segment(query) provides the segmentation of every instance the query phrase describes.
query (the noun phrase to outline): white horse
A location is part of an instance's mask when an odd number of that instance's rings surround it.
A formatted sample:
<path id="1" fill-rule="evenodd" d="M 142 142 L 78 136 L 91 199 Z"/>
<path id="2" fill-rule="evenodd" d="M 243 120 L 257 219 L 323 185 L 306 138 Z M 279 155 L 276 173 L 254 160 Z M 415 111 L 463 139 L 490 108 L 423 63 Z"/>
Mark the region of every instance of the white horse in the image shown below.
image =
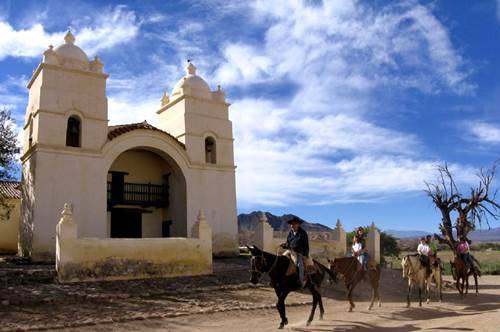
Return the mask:
<path id="1" fill-rule="evenodd" d="M 412 255 L 406 255 L 402 260 L 403 278 L 408 278 L 408 283 L 407 306 L 408 308 L 410 305 L 410 299 L 411 291 L 413 286 L 418 286 L 419 290 L 419 306 L 422 306 L 422 290 L 425 290 L 427 294 L 427 303 L 430 303 L 430 291 L 431 281 L 434 279 L 440 302 L 442 299 L 442 277 L 440 264 L 434 265 L 431 268 L 431 274 L 427 277 L 426 268 L 420 261 L 420 257 L 416 254 Z"/>

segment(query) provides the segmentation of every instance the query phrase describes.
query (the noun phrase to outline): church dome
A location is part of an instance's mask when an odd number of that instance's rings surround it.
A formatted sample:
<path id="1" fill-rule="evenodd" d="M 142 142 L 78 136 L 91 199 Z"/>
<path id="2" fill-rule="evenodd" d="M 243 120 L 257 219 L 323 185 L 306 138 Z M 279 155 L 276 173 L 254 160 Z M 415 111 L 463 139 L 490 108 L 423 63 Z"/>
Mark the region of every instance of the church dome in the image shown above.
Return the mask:
<path id="1" fill-rule="evenodd" d="M 172 92 L 172 97 L 175 97 L 182 94 L 182 93 L 186 93 L 193 96 L 207 98 L 211 98 L 211 93 L 210 88 L 204 79 L 197 75 L 196 74 L 196 68 L 190 61 L 186 68 L 186 75 L 177 82 Z"/>
<path id="2" fill-rule="evenodd" d="M 54 49 L 55 53 L 62 57 L 77 60 L 84 62 L 88 62 L 89 61 L 87 56 L 83 50 L 74 44 L 75 38 L 71 32 L 69 32 L 64 36 L 65 43 L 59 46 Z"/>

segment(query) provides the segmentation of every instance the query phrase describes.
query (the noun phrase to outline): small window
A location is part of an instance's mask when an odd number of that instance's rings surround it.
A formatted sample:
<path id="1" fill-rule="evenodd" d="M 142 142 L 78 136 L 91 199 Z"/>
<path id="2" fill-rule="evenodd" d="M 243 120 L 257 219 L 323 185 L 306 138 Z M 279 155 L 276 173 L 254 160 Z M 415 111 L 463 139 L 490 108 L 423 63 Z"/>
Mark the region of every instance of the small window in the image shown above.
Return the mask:
<path id="1" fill-rule="evenodd" d="M 216 164 L 216 144 L 215 140 L 211 137 L 207 137 L 205 140 L 205 149 L 206 159 L 206 163 L 215 164 Z"/>
<path id="2" fill-rule="evenodd" d="M 66 142 L 66 146 L 76 147 L 80 147 L 81 145 L 80 141 L 81 139 L 81 123 L 79 119 L 75 116 L 71 116 L 68 120 L 67 125 Z"/>

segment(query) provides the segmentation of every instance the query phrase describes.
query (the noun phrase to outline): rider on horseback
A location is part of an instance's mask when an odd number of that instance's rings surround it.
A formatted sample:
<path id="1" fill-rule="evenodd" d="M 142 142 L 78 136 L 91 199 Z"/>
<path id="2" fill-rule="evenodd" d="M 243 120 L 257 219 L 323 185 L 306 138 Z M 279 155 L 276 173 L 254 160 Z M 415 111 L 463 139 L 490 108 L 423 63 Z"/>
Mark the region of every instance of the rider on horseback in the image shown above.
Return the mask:
<path id="1" fill-rule="evenodd" d="M 417 251 L 419 255 L 421 264 L 425 267 L 426 267 L 426 271 L 427 275 L 431 275 L 431 269 L 429 255 L 431 254 L 431 250 L 427 242 L 425 237 L 422 237 L 419 244 L 417 248 Z"/>
<path id="2" fill-rule="evenodd" d="M 304 257 L 308 257 L 309 253 L 309 246 L 308 235 L 306 231 L 300 226 L 304 221 L 296 217 L 295 217 L 288 221 L 291 226 L 290 232 L 287 237 L 287 242 L 282 244 L 281 247 L 284 249 L 288 249 L 292 260 L 296 265 L 298 270 L 300 286 L 304 287 L 305 270 L 304 263 Z"/>
<path id="3" fill-rule="evenodd" d="M 472 267 L 472 258 L 470 252 L 469 242 L 468 242 L 466 237 L 462 235 L 460 238 L 460 241 L 457 246 L 457 251 L 463 260 L 465 264 L 467 271 L 471 269 Z"/>
<path id="4" fill-rule="evenodd" d="M 352 253 L 354 257 L 356 257 L 362 266 L 363 270 L 366 271 L 368 270 L 368 265 L 369 259 L 368 254 L 366 251 L 366 244 L 364 231 L 363 227 L 359 227 L 356 232 L 356 233 L 353 238 Z"/>

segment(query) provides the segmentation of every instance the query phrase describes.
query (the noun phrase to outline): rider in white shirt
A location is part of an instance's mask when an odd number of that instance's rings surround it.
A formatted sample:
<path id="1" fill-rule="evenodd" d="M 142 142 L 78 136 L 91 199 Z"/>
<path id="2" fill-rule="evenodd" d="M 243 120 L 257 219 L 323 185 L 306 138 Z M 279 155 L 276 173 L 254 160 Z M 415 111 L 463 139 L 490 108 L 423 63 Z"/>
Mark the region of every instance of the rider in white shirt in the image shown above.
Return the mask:
<path id="1" fill-rule="evenodd" d="M 419 244 L 417 248 L 417 251 L 420 257 L 420 261 L 422 265 L 426 267 L 427 273 L 429 276 L 431 272 L 430 267 L 430 262 L 429 255 L 431 254 L 431 250 L 430 247 L 426 241 L 427 240 L 423 237 L 422 237 Z"/>

